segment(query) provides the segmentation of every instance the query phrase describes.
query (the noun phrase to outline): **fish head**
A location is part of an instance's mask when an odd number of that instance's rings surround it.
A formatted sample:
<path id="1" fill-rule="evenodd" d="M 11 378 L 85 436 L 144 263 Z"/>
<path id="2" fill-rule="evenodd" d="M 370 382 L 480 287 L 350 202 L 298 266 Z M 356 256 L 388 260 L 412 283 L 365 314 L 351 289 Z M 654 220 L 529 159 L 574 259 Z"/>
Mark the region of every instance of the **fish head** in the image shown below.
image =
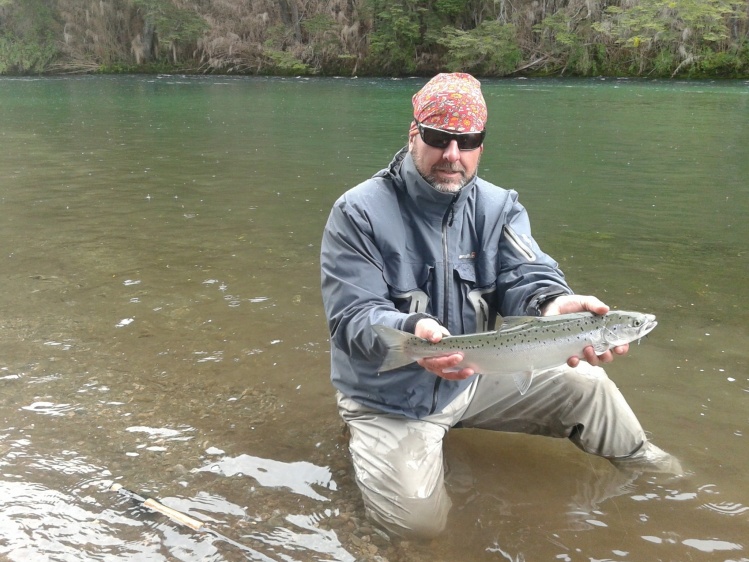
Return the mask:
<path id="1" fill-rule="evenodd" d="M 605 340 L 613 346 L 622 345 L 639 339 L 643 337 L 653 330 L 658 324 L 654 315 L 645 313 L 621 311 L 613 311 L 606 314 L 604 320 L 604 334 Z"/>

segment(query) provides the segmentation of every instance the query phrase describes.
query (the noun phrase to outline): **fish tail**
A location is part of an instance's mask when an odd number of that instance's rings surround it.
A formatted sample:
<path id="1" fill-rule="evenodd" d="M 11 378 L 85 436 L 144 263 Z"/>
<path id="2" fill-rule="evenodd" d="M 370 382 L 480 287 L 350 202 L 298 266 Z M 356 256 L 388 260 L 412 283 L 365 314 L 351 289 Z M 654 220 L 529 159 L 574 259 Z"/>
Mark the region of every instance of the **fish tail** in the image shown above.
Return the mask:
<path id="1" fill-rule="evenodd" d="M 407 355 L 405 350 L 407 341 L 415 337 L 412 334 L 382 325 L 373 325 L 373 328 L 381 342 L 387 347 L 387 354 L 382 364 L 379 369 L 381 371 L 389 371 L 413 363 L 415 360 Z"/>

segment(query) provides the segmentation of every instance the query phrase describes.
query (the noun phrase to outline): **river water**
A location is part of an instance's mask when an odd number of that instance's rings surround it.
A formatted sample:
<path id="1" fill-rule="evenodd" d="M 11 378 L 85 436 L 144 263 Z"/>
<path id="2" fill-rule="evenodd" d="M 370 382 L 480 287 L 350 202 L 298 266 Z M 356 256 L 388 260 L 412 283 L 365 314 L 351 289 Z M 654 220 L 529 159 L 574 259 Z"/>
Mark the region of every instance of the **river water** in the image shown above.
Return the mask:
<path id="1" fill-rule="evenodd" d="M 689 472 L 683 479 L 650 474 L 631 479 L 565 441 L 467 430 L 452 431 L 445 442 L 453 509 L 445 536 L 427 543 L 390 540 L 365 523 L 328 377 L 328 342 L 319 292 L 319 239 L 329 208 L 338 195 L 384 166 L 405 141 L 411 97 L 425 80 L 305 79 L 150 76 L 2 79 L 0 85 L 0 559 L 15 561 L 429 560 L 570 561 L 749 560 L 749 298 L 746 212 L 749 208 L 749 83 L 603 80 L 525 80 L 483 81 L 490 117 L 480 173 L 486 180 L 518 190 L 532 217 L 536 239 L 561 265 L 576 292 L 596 294 L 613 307 L 655 313 L 659 328 L 608 369 L 655 442 L 679 457 Z M 236 544 L 187 528 L 107 489 L 114 481 L 200 520 Z"/>

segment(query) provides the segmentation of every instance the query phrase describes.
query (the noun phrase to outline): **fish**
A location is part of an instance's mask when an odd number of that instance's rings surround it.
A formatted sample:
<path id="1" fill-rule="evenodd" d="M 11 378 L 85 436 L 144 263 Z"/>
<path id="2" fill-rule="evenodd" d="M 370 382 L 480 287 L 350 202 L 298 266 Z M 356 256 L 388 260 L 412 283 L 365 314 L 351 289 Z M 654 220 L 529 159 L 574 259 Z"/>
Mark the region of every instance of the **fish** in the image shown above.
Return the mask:
<path id="1" fill-rule="evenodd" d="M 658 325 L 654 314 L 626 311 L 611 311 L 603 315 L 584 312 L 543 317 L 517 316 L 504 318 L 499 330 L 474 334 L 447 336 L 437 343 L 432 343 L 416 336 L 381 324 L 373 325 L 373 329 L 387 349 L 387 354 L 379 369 L 381 373 L 402 367 L 423 358 L 451 355 L 457 352 L 463 354 L 463 360 L 448 371 L 457 372 L 465 368 L 471 368 L 478 374 L 512 376 L 521 395 L 527 392 L 535 374 L 564 365 L 571 356 L 583 356 L 583 349 L 591 345 L 598 356 L 611 348 L 641 339 Z"/>

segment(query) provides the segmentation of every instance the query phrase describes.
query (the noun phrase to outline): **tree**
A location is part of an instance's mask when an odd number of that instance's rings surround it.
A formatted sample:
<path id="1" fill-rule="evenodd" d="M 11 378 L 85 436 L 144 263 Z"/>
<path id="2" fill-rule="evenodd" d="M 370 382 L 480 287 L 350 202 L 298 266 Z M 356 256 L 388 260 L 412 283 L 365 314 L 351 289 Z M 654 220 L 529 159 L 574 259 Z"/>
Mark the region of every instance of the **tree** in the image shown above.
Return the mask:
<path id="1" fill-rule="evenodd" d="M 47 0 L 0 0 L 0 74 L 13 73 L 44 73 L 59 54 L 54 39 L 60 25 L 54 20 L 54 11 Z"/>
<path id="2" fill-rule="evenodd" d="M 515 27 L 511 24 L 503 24 L 497 20 L 483 21 L 478 27 L 469 31 L 464 31 L 449 27 L 443 28 L 442 37 L 436 41 L 447 49 L 447 65 L 449 70 L 471 72 L 483 75 L 501 76 L 514 72 L 522 58 L 522 54 L 516 40 Z"/>
<path id="3" fill-rule="evenodd" d="M 283 24 L 293 29 L 295 39 L 299 44 L 302 40 L 301 23 L 297 4 L 295 0 L 279 0 L 280 13 Z"/>
<path id="4" fill-rule="evenodd" d="M 376 67 L 381 67 L 387 72 L 400 74 L 413 72 L 417 66 L 417 49 L 421 39 L 421 27 L 420 12 L 425 9 L 419 6 L 418 0 L 370 0 L 373 15 L 373 29 L 370 34 L 369 41 L 370 52 L 369 63 Z"/>
<path id="5" fill-rule="evenodd" d="M 706 51 L 712 52 L 722 43 L 729 41 L 731 37 L 730 22 L 747 16 L 742 10 L 747 4 L 738 0 L 640 0 L 629 7 L 611 6 L 607 8 L 605 17 L 601 22 L 594 24 L 594 28 L 612 38 L 619 44 L 631 50 L 639 62 L 639 73 L 650 64 L 662 70 L 670 68 L 674 75 L 684 68 L 696 64 Z"/>
<path id="6" fill-rule="evenodd" d="M 146 38 L 151 30 L 155 33 L 159 41 L 171 50 L 173 62 L 177 64 L 177 55 L 178 47 L 196 41 L 208 28 L 207 22 L 198 14 L 194 11 L 178 7 L 170 0 L 133 0 L 135 5 L 143 10 L 145 25 L 144 35 Z"/>

